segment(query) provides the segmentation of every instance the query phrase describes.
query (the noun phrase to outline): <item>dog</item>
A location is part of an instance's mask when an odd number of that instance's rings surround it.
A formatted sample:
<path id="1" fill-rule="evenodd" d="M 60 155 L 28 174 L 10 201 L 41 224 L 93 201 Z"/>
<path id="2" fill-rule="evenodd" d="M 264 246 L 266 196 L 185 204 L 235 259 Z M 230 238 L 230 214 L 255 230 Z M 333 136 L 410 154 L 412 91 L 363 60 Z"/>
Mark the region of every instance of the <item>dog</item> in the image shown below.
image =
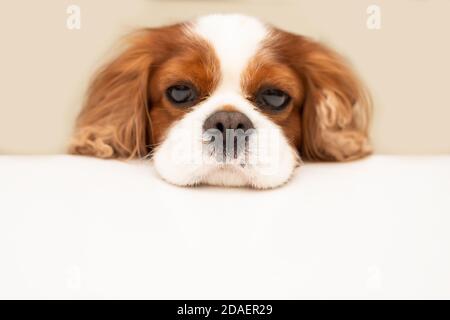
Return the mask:
<path id="1" fill-rule="evenodd" d="M 278 187 L 286 183 L 302 160 L 311 161 L 346 161 L 361 158 L 371 153 L 368 131 L 372 106 L 368 92 L 343 58 L 332 50 L 310 38 L 285 31 L 252 17 L 236 14 L 218 14 L 200 17 L 192 21 L 156 28 L 141 29 L 128 36 L 126 48 L 96 74 L 88 90 L 86 100 L 77 121 L 69 153 L 106 158 L 130 159 L 134 158 L 151 159 L 157 173 L 165 180 L 178 186 L 212 185 L 266 189 Z"/>

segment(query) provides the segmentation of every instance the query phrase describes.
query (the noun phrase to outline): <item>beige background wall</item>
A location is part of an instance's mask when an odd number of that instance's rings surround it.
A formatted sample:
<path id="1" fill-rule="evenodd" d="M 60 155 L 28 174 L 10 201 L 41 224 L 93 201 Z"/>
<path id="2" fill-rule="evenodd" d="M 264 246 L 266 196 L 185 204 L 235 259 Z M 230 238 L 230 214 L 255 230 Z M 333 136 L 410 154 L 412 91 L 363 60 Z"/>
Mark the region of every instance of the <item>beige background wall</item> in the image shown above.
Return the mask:
<path id="1" fill-rule="evenodd" d="M 108 55 L 118 37 L 138 26 L 152 26 L 188 19 L 197 15 L 215 12 L 239 12 L 257 16 L 286 29 L 314 37 L 332 46 L 350 59 L 371 90 L 375 101 L 375 114 L 371 132 L 377 153 L 450 153 L 450 1 L 446 0 L 304 0 L 224 0 L 220 1 L 116 0 L 1 0 L 0 5 L 0 154 L 62 153 L 71 131 L 74 119 L 80 107 L 84 90 L 92 72 Z M 66 29 L 66 9 L 69 4 L 78 4 L 81 8 L 82 27 L 78 32 Z M 371 3 L 382 6 L 381 30 L 369 30 L 366 26 L 366 9 Z"/>

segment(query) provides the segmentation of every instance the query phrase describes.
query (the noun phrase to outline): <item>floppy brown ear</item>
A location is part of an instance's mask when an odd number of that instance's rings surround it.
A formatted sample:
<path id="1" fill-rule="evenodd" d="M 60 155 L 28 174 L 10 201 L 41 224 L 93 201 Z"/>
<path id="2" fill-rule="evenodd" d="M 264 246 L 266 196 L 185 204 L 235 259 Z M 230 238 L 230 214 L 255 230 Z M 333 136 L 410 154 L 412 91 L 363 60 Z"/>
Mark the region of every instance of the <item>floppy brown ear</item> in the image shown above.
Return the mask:
<path id="1" fill-rule="evenodd" d="M 150 119 L 148 115 L 148 102 L 147 91 L 150 66 L 152 62 L 152 55 L 150 42 L 151 30 L 142 30 L 130 36 L 128 48 L 112 61 L 101 69 L 94 78 L 88 90 L 86 101 L 76 123 L 75 133 L 69 148 L 69 153 L 95 156 L 103 158 L 121 158 L 142 157 L 147 155 L 151 137 Z"/>
<path id="2" fill-rule="evenodd" d="M 301 133 L 300 154 L 304 160 L 342 161 L 359 158 L 371 153 L 368 136 L 368 129 L 371 110 L 371 102 L 368 94 L 361 83 L 346 63 L 342 57 L 324 46 L 310 39 L 282 31 L 278 31 L 281 41 L 280 47 L 288 48 L 284 53 L 288 56 L 289 62 L 296 70 L 304 85 L 306 90 L 303 104 L 301 108 Z"/>
<path id="3" fill-rule="evenodd" d="M 303 136 L 301 148 L 302 155 L 307 159 L 316 160 L 342 161 L 356 159 L 371 153 L 368 136 L 368 130 L 371 107 L 370 97 L 358 79 L 340 56 L 320 44 L 304 39 L 302 43 L 302 52 L 304 53 L 301 66 L 307 91 L 305 102 L 302 109 L 302 132 Z"/>

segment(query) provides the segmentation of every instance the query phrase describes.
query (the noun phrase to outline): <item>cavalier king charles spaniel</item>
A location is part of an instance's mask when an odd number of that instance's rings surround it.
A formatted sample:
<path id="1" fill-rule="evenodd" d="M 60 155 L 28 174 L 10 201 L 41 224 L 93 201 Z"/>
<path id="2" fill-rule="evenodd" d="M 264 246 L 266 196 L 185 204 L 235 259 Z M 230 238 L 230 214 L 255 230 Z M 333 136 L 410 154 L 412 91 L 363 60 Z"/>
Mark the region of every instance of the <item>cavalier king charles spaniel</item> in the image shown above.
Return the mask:
<path id="1" fill-rule="evenodd" d="M 368 128 L 371 106 L 369 96 L 359 80 L 339 55 L 311 39 L 284 31 L 251 17 L 240 15 L 208 15 L 189 22 L 162 27 L 139 30 L 128 37 L 127 48 L 99 71 L 90 85 L 85 104 L 77 120 L 75 133 L 70 148 L 69 153 L 106 158 L 151 158 L 155 169 L 164 180 L 180 186 L 190 186 L 202 184 L 226 186 L 247 186 L 260 189 L 274 188 L 287 182 L 302 160 L 341 161 L 356 159 L 369 154 L 371 150 L 368 140 Z"/>

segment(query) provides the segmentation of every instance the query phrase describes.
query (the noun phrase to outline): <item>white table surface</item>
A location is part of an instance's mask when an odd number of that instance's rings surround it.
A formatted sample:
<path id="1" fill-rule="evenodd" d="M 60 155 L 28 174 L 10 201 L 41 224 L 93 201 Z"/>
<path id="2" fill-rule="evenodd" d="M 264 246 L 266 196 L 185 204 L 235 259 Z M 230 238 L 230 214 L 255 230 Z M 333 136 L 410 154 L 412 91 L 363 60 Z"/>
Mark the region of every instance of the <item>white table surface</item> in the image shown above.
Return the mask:
<path id="1" fill-rule="evenodd" d="M 373 156 L 365 160 L 342 164 L 307 164 L 299 169 L 290 183 L 279 189 L 268 191 L 206 187 L 192 188 L 175 187 L 159 179 L 150 163 L 128 163 L 62 155 L 58 156 L 0 156 L 0 298 L 89 298 L 228 299 L 369 298 L 450 298 L 450 156 L 419 157 Z"/>

